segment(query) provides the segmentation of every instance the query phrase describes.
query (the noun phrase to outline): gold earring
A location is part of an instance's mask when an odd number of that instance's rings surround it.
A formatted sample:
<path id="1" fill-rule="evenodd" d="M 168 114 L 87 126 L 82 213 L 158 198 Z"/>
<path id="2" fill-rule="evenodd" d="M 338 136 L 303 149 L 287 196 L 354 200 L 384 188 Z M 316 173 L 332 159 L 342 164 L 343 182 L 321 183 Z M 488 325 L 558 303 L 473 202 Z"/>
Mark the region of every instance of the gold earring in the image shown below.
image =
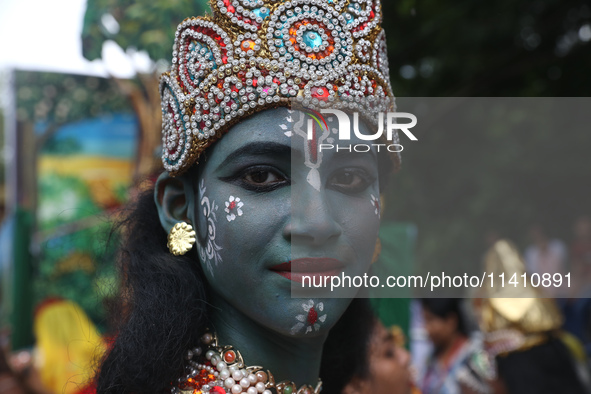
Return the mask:
<path id="1" fill-rule="evenodd" d="M 374 264 L 379 258 L 381 251 L 382 247 L 380 239 L 378 238 L 376 242 L 376 244 L 374 248 L 374 252 L 372 257 L 371 264 Z"/>
<path id="2" fill-rule="evenodd" d="M 196 241 L 196 234 L 192 226 L 185 222 L 179 222 L 174 225 L 170 232 L 168 236 L 168 241 L 167 245 L 171 253 L 176 256 L 185 254 L 191 250 Z"/>

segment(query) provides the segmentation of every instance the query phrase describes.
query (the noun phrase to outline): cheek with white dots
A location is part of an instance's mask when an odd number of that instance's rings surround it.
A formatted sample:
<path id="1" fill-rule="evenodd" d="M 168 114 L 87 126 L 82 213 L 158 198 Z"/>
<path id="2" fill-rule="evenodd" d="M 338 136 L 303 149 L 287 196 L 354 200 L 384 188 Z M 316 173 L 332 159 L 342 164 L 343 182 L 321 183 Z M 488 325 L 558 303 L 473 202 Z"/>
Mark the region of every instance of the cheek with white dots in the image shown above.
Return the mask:
<path id="1" fill-rule="evenodd" d="M 227 221 L 230 222 L 234 221 L 238 217 L 243 216 L 243 211 L 242 209 L 244 205 L 243 201 L 239 198 L 231 195 L 225 203 L 225 207 L 226 217 Z"/>
<path id="2" fill-rule="evenodd" d="M 296 322 L 290 331 L 292 335 L 295 335 L 302 332 L 306 334 L 317 331 L 319 331 L 324 322 L 326 321 L 327 315 L 324 311 L 324 303 L 320 302 L 316 303 L 312 300 L 309 300 L 301 305 L 302 309 L 302 313 L 295 316 Z"/>

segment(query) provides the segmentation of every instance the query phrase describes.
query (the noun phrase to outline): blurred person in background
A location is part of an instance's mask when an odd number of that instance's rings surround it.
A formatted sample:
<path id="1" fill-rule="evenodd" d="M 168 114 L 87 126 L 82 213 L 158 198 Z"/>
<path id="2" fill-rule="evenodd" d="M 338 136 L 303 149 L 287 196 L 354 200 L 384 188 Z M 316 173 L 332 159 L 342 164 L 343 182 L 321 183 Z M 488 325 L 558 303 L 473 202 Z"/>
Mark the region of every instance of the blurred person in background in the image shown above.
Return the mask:
<path id="1" fill-rule="evenodd" d="M 577 288 L 579 296 L 590 296 L 591 286 L 591 218 L 588 216 L 581 216 L 574 221 L 573 232 L 574 238 L 570 246 L 570 255 L 571 267 L 573 274 L 573 279 L 577 278 Z"/>
<path id="2" fill-rule="evenodd" d="M 434 349 L 432 354 L 427 363 L 426 371 L 422 381 L 421 389 L 424 394 L 445 394 L 460 393 L 460 387 L 458 383 L 457 374 L 460 369 L 474 352 L 477 347 L 476 341 L 470 338 L 467 321 L 462 309 L 460 299 L 450 298 L 431 298 L 422 300 L 423 312 L 425 327 Z"/>
<path id="3" fill-rule="evenodd" d="M 572 278 L 572 286 L 569 292 L 569 298 L 559 300 L 564 317 L 564 329 L 570 332 L 582 341 L 586 345 L 588 354 L 591 354 L 591 244 L 591 219 L 587 216 L 580 216 L 575 221 L 573 228 L 573 240 L 569 246 L 570 256 L 570 271 Z"/>
<path id="4" fill-rule="evenodd" d="M 37 342 L 33 362 L 39 373 L 41 382 L 47 391 L 52 393 L 69 394 L 93 393 L 93 378 L 96 367 L 105 350 L 105 345 L 95 326 L 82 309 L 72 301 L 56 298 L 51 298 L 42 302 L 35 311 L 34 324 L 34 331 Z"/>
<path id="5" fill-rule="evenodd" d="M 21 381 L 15 374 L 10 367 L 7 359 L 3 351 L 0 347 L 0 393 L 7 394 L 26 394 L 27 392 L 24 387 L 24 385 Z"/>
<path id="6" fill-rule="evenodd" d="M 0 347 L 0 394 L 54 394 L 45 388 L 41 382 L 39 374 L 32 364 L 32 359 L 30 351 L 21 351 L 14 354 L 10 355 L 9 351 Z"/>
<path id="7" fill-rule="evenodd" d="M 566 267 L 568 254 L 566 245 L 561 240 L 550 238 L 545 228 L 538 224 L 534 224 L 529 231 L 529 236 L 532 242 L 525 251 L 525 260 L 528 273 L 536 273 L 541 275 L 548 273 L 552 275 L 556 273 L 563 273 Z M 559 287 L 549 287 L 545 290 L 548 296 L 555 297 L 559 295 Z"/>
<path id="8" fill-rule="evenodd" d="M 479 363 L 469 363 L 470 370 L 461 373 L 461 382 L 463 387 L 470 387 L 465 392 L 469 393 L 520 394 L 554 394 L 558 393 L 579 394 L 588 393 L 588 383 L 587 362 L 582 346 L 574 336 L 560 330 L 563 319 L 555 301 L 548 298 L 542 298 L 538 289 L 522 284 L 521 285 L 492 288 L 483 288 L 479 298 L 474 299 L 475 310 L 484 339 L 484 346 L 489 359 Z M 525 270 L 524 263 L 515 246 L 508 241 L 500 240 L 487 253 L 485 257 L 485 269 L 497 275 L 504 273 L 507 278 L 515 274 L 519 277 Z"/>
<path id="9" fill-rule="evenodd" d="M 384 327 L 380 320 L 376 319 L 368 348 L 368 362 L 367 370 L 358 372 L 344 389 L 342 394 L 421 394 L 413 384 L 410 366 L 410 354 L 404 347 L 404 335 L 399 327 L 395 326 L 388 330 Z"/>

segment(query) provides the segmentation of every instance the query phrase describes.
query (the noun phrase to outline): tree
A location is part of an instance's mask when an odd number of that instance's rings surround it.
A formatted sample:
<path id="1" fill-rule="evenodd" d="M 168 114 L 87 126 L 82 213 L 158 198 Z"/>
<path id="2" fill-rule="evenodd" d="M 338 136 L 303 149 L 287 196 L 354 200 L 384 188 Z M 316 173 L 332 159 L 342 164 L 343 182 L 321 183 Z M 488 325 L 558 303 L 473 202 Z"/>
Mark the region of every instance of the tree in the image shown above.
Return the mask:
<path id="1" fill-rule="evenodd" d="M 207 0 L 88 0 L 82 35 L 83 45 L 83 55 L 90 60 L 101 58 L 102 44 L 111 39 L 126 51 L 146 51 L 155 64 L 149 73 L 137 73 L 137 78 L 133 80 L 123 80 L 113 77 L 121 92 L 130 99 L 140 124 L 140 136 L 136 169 L 136 179 L 140 180 L 160 166 L 159 159 L 154 154 L 161 143 L 161 121 L 160 100 L 158 85 L 162 65 L 170 61 L 175 30 L 178 24 L 187 17 L 201 15 L 208 9 Z"/>
<path id="2" fill-rule="evenodd" d="M 388 218 L 415 222 L 418 227 L 419 237 L 418 260 L 421 265 L 473 265 L 478 262 L 485 247 L 484 236 L 491 230 L 525 245 L 527 226 L 541 220 L 550 224 L 553 235 L 568 240 L 573 217 L 591 211 L 591 187 L 589 181 L 591 135 L 587 133 L 575 134 L 570 129 L 557 129 L 546 133 L 536 133 L 526 130 L 513 136 L 497 135 L 478 130 L 454 136 L 420 135 L 417 147 L 403 151 L 403 166 L 395 182 L 393 196 L 386 202 Z M 519 0 L 477 1 L 404 0 L 383 2 L 393 89 L 398 97 L 587 97 L 591 84 L 591 3 L 587 0 Z"/>

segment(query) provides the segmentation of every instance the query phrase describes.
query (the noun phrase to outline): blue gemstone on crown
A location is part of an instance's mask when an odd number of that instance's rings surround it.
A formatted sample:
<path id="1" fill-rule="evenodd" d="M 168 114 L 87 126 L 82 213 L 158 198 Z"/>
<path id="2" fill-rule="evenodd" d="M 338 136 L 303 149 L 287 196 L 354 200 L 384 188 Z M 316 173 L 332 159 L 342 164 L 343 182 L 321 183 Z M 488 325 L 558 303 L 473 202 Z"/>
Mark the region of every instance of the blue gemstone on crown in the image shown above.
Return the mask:
<path id="1" fill-rule="evenodd" d="M 270 14 L 270 10 L 266 7 L 263 7 L 255 9 L 252 11 L 256 16 L 261 18 L 263 19 L 267 18 Z"/>
<path id="2" fill-rule="evenodd" d="M 312 48 L 316 48 L 321 46 L 322 44 L 322 39 L 320 35 L 315 31 L 308 31 L 303 34 L 303 40 L 306 45 Z"/>

